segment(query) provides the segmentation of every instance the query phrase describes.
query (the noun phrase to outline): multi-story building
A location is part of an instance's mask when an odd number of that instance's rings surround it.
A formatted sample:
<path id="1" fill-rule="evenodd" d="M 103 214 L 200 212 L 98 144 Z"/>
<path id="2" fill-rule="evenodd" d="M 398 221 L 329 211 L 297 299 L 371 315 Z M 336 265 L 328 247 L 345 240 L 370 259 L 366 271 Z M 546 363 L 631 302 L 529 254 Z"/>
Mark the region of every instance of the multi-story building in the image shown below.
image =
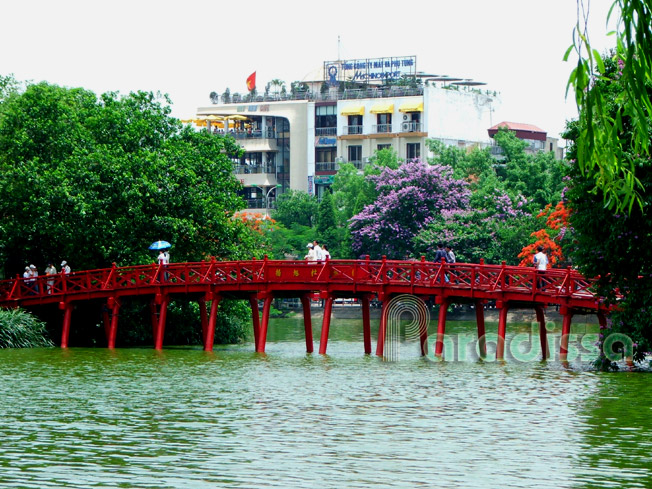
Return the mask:
<path id="1" fill-rule="evenodd" d="M 493 126 L 493 113 L 500 105 L 500 94 L 483 88 L 484 83 L 452 77 L 429 75 L 416 72 L 416 57 L 345 61 L 325 62 L 321 74 L 294 86 L 291 94 L 248 95 L 244 101 L 238 96 L 218 104 L 197 108 L 198 119 L 211 131 L 231 134 L 245 150 L 244 156 L 234 162 L 234 171 L 243 184 L 243 195 L 248 203 L 248 210 L 267 210 L 274 205 L 275 198 L 287 189 L 299 190 L 320 196 L 331 183 L 340 163 L 349 162 L 361 169 L 379 149 L 393 149 L 402 160 L 429 156 L 425 142 L 427 138 L 442 140 L 445 144 L 463 147 L 489 146 L 493 143 L 486 129 Z"/>

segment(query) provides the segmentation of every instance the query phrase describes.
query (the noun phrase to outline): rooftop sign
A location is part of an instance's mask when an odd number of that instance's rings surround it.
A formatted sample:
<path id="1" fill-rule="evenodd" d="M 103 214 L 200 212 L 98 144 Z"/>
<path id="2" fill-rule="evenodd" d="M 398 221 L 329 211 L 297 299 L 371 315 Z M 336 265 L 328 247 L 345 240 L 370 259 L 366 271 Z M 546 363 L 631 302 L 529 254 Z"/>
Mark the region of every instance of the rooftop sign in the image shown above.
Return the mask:
<path id="1" fill-rule="evenodd" d="M 404 76 L 414 76 L 416 73 L 416 56 L 349 60 L 328 61 L 324 62 L 324 81 L 330 85 L 335 86 L 344 81 L 365 82 L 379 81 L 399 79 Z"/>

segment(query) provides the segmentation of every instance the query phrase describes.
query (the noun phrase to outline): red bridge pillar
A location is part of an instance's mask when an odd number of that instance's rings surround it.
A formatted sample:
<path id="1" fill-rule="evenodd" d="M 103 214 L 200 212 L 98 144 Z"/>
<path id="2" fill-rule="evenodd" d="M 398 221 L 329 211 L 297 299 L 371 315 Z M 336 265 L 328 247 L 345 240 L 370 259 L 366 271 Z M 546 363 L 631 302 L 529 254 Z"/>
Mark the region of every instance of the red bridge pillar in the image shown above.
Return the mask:
<path id="1" fill-rule="evenodd" d="M 269 314 L 273 298 L 273 294 L 270 292 L 266 292 L 264 296 L 264 304 L 263 308 L 262 321 L 258 343 L 256 345 L 256 352 L 261 353 L 265 353 L 265 347 L 268 327 L 269 321 Z"/>
<path id="2" fill-rule="evenodd" d="M 314 349 L 311 319 L 310 300 L 310 294 L 303 294 L 300 298 L 302 304 L 304 323 L 305 337 L 306 345 L 306 349 L 307 353 L 312 353 Z M 326 316 L 324 314 L 324 321 Z"/>
<path id="3" fill-rule="evenodd" d="M 542 305 L 536 305 L 535 308 L 536 316 L 539 327 L 540 343 L 542 355 L 542 359 L 545 360 L 549 358 L 548 342 L 547 337 L 547 332 L 545 324 L 545 316 L 544 311 Z"/>
<path id="4" fill-rule="evenodd" d="M 162 350 L 163 344 L 164 333 L 166 322 L 167 310 L 169 303 L 169 296 L 166 294 L 157 294 L 155 298 L 155 309 L 158 304 L 158 320 L 156 326 L 154 338 L 154 348 L 157 350 Z"/>
<path id="5" fill-rule="evenodd" d="M 361 297 L 361 301 L 363 324 L 363 332 L 364 350 L 365 354 L 371 354 L 371 343 L 370 320 L 370 301 L 369 296 L 365 294 Z"/>
<path id="6" fill-rule="evenodd" d="M 61 348 L 67 348 L 68 346 L 69 334 L 70 330 L 72 307 L 73 307 L 71 302 L 59 302 L 59 309 L 62 309 L 64 312 L 63 317 L 63 321 L 61 341 Z"/>
<path id="7" fill-rule="evenodd" d="M 438 327 L 437 332 L 435 350 L 435 356 L 442 359 L 443 355 L 444 340 L 446 324 L 447 309 L 450 303 L 450 300 L 446 298 L 439 296 L 435 296 L 435 303 L 440 305 L 439 306 Z"/>
<path id="8" fill-rule="evenodd" d="M 211 306 L 210 313 L 208 318 L 208 322 L 206 330 L 204 337 L 204 351 L 213 351 L 215 330 L 216 326 L 216 321 L 218 309 L 219 304 L 222 298 L 219 294 L 215 293 L 210 293 Z"/>
<path id="9" fill-rule="evenodd" d="M 496 307 L 500 309 L 499 316 L 498 333 L 496 349 L 496 360 L 503 360 L 504 358 L 507 315 L 509 308 L 509 304 L 505 301 L 496 301 Z"/>
<path id="10" fill-rule="evenodd" d="M 333 303 L 334 297 L 331 295 L 329 293 L 325 299 L 325 303 L 323 317 L 319 353 L 322 354 L 326 354 L 330 324 Z"/>
<path id="11" fill-rule="evenodd" d="M 377 356 L 384 356 L 384 348 L 385 338 L 387 326 L 388 305 L 389 299 L 385 293 L 379 293 L 378 298 L 381 302 L 381 314 L 378 335 L 376 353 Z"/>
<path id="12" fill-rule="evenodd" d="M 561 338 L 560 339 L 560 361 L 564 362 L 567 361 L 568 347 L 571 324 L 573 313 L 574 311 L 570 308 L 566 306 L 560 306 L 560 312 L 563 317 Z"/>
<path id="13" fill-rule="evenodd" d="M 107 300 L 106 308 L 103 309 L 103 320 L 105 329 L 105 333 L 107 341 L 107 347 L 114 350 L 116 338 L 120 304 L 118 297 L 109 297 Z"/>
<path id="14" fill-rule="evenodd" d="M 257 345 L 259 340 L 260 332 L 260 316 L 258 304 L 258 296 L 255 294 L 251 294 L 249 297 L 249 301 L 252 312 L 252 319 L 254 338 L 254 344 Z"/>
<path id="15" fill-rule="evenodd" d="M 479 354 L 481 358 L 486 358 L 486 336 L 485 327 L 484 306 L 483 302 L 479 300 L 475 300 L 475 306 L 477 329 L 478 344 Z"/>

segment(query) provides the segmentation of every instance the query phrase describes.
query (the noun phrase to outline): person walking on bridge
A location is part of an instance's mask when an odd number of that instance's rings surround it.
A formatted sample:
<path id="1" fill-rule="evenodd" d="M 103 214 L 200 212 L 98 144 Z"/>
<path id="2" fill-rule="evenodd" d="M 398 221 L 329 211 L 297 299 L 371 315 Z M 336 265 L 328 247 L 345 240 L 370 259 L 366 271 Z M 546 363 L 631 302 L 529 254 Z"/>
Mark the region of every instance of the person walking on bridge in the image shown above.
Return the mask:
<path id="1" fill-rule="evenodd" d="M 543 290 L 545 283 L 541 276 L 543 272 L 547 269 L 548 265 L 548 259 L 547 255 L 543 251 L 543 246 L 539 245 L 537 248 L 537 253 L 533 256 L 533 261 L 537 269 L 537 275 L 539 275 L 537 282 L 537 289 Z"/>

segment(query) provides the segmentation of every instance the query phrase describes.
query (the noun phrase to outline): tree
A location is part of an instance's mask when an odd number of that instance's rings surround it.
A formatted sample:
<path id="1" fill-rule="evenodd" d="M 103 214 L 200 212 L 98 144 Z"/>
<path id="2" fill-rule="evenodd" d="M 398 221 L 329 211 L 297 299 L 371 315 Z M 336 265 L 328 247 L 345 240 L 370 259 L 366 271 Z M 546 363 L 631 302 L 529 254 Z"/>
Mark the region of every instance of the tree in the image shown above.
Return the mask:
<path id="1" fill-rule="evenodd" d="M 278 197 L 276 203 L 276 207 L 271 216 L 278 222 L 289 228 L 295 225 L 299 225 L 307 227 L 312 227 L 315 221 L 318 206 L 317 199 L 313 196 L 304 191 L 288 190 Z"/>
<path id="2" fill-rule="evenodd" d="M 637 126 L 642 122 L 628 117 L 622 117 L 618 145 L 625 161 L 632 162 L 638 181 L 638 204 L 625 209 L 616 205 L 605 205 L 614 195 L 614 189 L 595 185 L 605 169 L 597 165 L 590 167 L 579 162 L 579 153 L 585 151 L 586 125 L 590 123 L 586 118 L 570 123 L 563 137 L 572 142 L 567 152 L 570 161 L 568 189 L 565 193 L 571 213 L 572 238 L 565 250 L 586 277 L 598 277 L 596 293 L 606 299 L 606 303 L 619 306 L 611 315 L 610 328 L 616 332 L 625 334 L 633 341 L 635 359 L 642 360 L 646 352 L 652 351 L 652 329 L 649 325 L 649 312 L 652 308 L 652 249 L 649 245 L 652 234 L 652 222 L 649 217 L 652 198 L 652 162 L 647 154 L 641 152 Z M 590 97 L 601 101 L 605 118 L 616 119 L 631 109 L 622 106 L 631 103 L 623 92 L 631 89 L 631 80 L 624 80 L 624 73 L 618 57 L 606 56 L 601 65 L 601 71 L 589 91 L 601 93 Z M 625 193 L 627 182 L 621 182 Z"/>
<path id="3" fill-rule="evenodd" d="M 153 258 L 147 248 L 152 241 L 166 239 L 172 243 L 174 260 L 200 260 L 213 255 L 222 258 L 251 257 L 251 237 L 248 229 L 231 215 L 244 205 L 237 193 L 240 185 L 233 175 L 229 155 L 241 151 L 232 141 L 206 132 L 196 132 L 170 117 L 167 98 L 140 91 L 120 98 L 117 93 L 107 93 L 98 98 L 94 93 L 81 89 L 69 89 L 41 83 L 29 86 L 23 94 L 11 98 L 0 106 L 0 193 L 0 240 L 3 244 L 1 260 L 8 272 L 16 273 L 28 262 L 43 268 L 49 259 L 67 259 L 77 269 L 106 267 L 115 262 L 121 265 L 152 262 Z"/>
<path id="4" fill-rule="evenodd" d="M 425 162 L 418 160 L 404 163 L 396 169 L 384 168 L 379 175 L 368 175 L 368 179 L 375 184 L 378 198 L 350 220 L 350 227 L 353 239 L 353 249 L 356 254 L 368 254 L 376 258 L 385 255 L 390 258 L 401 258 L 412 252 L 412 240 L 417 233 L 443 211 L 452 211 L 465 208 L 468 204 L 469 194 L 468 186 L 465 182 L 452 178 L 452 168 L 439 165 L 430 165 Z"/>
<path id="5" fill-rule="evenodd" d="M 577 64 L 569 78 L 568 88 L 572 88 L 578 108 L 580 124 L 577 129 L 575 154 L 578 168 L 582 176 L 593 180 L 593 188 L 599 191 L 603 198 L 603 204 L 615 212 L 626 211 L 630 213 L 635 205 L 644 209 L 644 186 L 640 174 L 639 155 L 646 157 L 650 154 L 650 121 L 652 117 L 652 93 L 649 88 L 652 77 L 652 24 L 651 20 L 652 0 L 615 0 L 609 12 L 608 22 L 614 14 L 619 16 L 616 25 L 616 51 L 608 58 L 618 66 L 619 91 L 613 104 L 603 89 L 594 89 L 604 79 L 605 67 L 602 55 L 592 48 L 586 28 L 588 13 L 580 15 L 579 1 L 577 26 L 574 33 L 574 44 L 566 51 L 565 60 L 574 51 L 577 56 Z M 629 126 L 630 135 L 623 137 L 625 126 Z"/>

